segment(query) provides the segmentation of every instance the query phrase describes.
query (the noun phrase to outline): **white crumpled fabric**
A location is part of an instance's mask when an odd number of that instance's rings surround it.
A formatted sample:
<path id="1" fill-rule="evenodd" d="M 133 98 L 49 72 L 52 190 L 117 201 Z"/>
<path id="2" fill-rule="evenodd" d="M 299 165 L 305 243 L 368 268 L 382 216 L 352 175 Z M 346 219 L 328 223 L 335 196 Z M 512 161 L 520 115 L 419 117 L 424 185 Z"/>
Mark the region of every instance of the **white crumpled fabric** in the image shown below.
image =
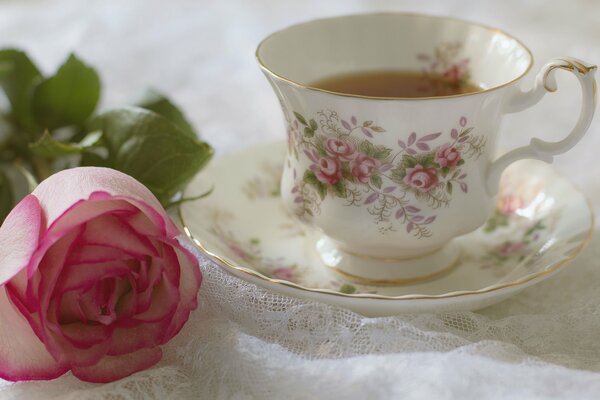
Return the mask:
<path id="1" fill-rule="evenodd" d="M 312 398 L 375 399 L 598 399 L 600 392 L 600 238 L 596 238 L 568 270 L 498 305 L 476 312 L 369 319 L 341 309 L 277 295 L 228 275 L 200 255 L 204 277 L 199 306 L 182 332 L 166 346 L 164 359 L 157 367 L 107 385 L 85 384 L 68 375 L 49 382 L 0 383 L 1 399 L 308 399 Z M 283 125 L 276 99 L 252 59 L 256 43 L 271 31 L 293 23 L 317 17 L 375 10 L 417 11 L 457 16 L 504 28 L 528 44 L 536 57 L 535 72 L 550 57 L 568 55 L 600 63 L 600 3 L 593 0 L 562 2 L 523 1 L 483 2 L 474 0 L 432 1 L 214 1 L 98 1 L 28 1 L 0 1 L 0 46 L 14 45 L 26 48 L 45 70 L 52 71 L 72 49 L 100 70 L 105 86 L 103 108 L 123 104 L 149 85 L 165 91 L 182 107 L 220 154 L 256 143 L 283 137 Z M 532 134 L 558 140 L 572 126 L 580 102 L 574 78 L 560 75 L 558 92 L 530 111 L 507 117 L 501 142 L 503 149 L 527 142 Z M 598 176 L 599 120 L 595 121 L 588 136 L 569 154 L 556 158 L 556 168 L 575 182 L 590 197 L 596 212 L 600 207 L 600 180 Z M 528 86 L 533 80 L 533 73 L 525 79 Z"/>

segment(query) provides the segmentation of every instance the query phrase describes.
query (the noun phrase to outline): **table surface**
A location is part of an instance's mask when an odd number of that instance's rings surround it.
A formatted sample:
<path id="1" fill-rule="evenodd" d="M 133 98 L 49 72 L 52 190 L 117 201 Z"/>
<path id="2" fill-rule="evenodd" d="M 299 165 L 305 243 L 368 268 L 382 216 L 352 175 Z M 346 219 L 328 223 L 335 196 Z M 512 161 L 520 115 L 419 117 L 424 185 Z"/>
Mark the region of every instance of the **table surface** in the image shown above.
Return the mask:
<path id="1" fill-rule="evenodd" d="M 600 1 L 586 0 L 552 3 L 532 0 L 485 2 L 472 0 L 428 1 L 320 1 L 242 0 L 168 1 L 85 1 L 69 0 L 51 1 L 32 0 L 28 1 L 0 1 L 0 45 L 25 48 L 45 71 L 52 72 L 70 52 L 74 52 L 99 70 L 103 84 L 102 110 L 127 103 L 149 86 L 167 93 L 185 112 L 204 138 L 216 148 L 218 155 L 261 142 L 284 139 L 283 122 L 276 99 L 256 63 L 253 53 L 257 44 L 268 33 L 294 23 L 320 17 L 371 11 L 394 10 L 454 16 L 498 27 L 518 37 L 529 46 L 535 57 L 534 69 L 524 80 L 524 86 L 529 87 L 537 70 L 552 57 L 568 55 L 592 62 L 600 63 Z M 562 138 L 576 121 L 580 99 L 575 79 L 567 74 L 558 74 L 559 91 L 545 97 L 539 105 L 528 111 L 506 116 L 499 147 L 506 149 L 528 142 L 533 134 L 553 141 Z M 554 168 L 577 184 L 591 200 L 596 212 L 600 207 L 600 181 L 595 163 L 600 153 L 600 117 L 593 122 L 588 134 L 570 153 L 556 157 Z M 60 398 L 64 385 L 36 383 L 2 387 L 0 394 L 10 398 L 32 398 L 46 391 L 45 398 Z M 599 242 L 597 238 L 575 266 L 590 272 Z M 493 318 L 506 318 L 509 312 L 522 313 L 531 312 L 524 304 L 534 299 L 525 296 L 518 305 L 494 314 Z M 515 388 L 507 381 L 505 394 L 509 396 Z M 91 398 L 101 397 L 100 391 L 84 393 Z M 88 389 L 67 378 L 76 390 Z M 553 394 L 559 397 L 567 393 L 557 388 Z M 582 379 L 600 380 L 595 373 Z M 229 398 L 228 391 L 218 392 L 224 398 Z M 448 399 L 461 393 L 450 391 Z"/>

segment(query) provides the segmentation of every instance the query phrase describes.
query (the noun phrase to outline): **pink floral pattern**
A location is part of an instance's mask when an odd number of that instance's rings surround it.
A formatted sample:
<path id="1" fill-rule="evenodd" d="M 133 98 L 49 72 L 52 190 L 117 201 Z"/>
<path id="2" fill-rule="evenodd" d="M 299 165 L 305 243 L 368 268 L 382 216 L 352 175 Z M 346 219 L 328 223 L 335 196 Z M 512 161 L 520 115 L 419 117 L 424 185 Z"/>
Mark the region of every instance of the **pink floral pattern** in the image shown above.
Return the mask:
<path id="1" fill-rule="evenodd" d="M 527 202 L 523 197 L 512 194 L 506 194 L 501 192 L 498 197 L 496 208 L 494 213 L 487 221 L 483 228 L 483 232 L 488 235 L 506 231 L 508 239 L 502 241 L 486 251 L 480 261 L 483 269 L 493 269 L 499 276 L 505 272 L 497 268 L 512 264 L 507 262 L 521 262 L 527 254 L 534 252 L 534 248 L 540 241 L 542 235 L 548 228 L 548 223 L 544 218 L 540 218 L 532 220 L 518 215 L 517 211 L 527 207 Z"/>
<path id="2" fill-rule="evenodd" d="M 360 154 L 350 163 L 350 171 L 353 177 L 358 181 L 363 183 L 367 183 L 371 177 L 375 175 L 382 163 L 377 159 L 364 154 Z"/>
<path id="3" fill-rule="evenodd" d="M 302 218 L 309 219 L 320 212 L 320 204 L 328 198 L 338 198 L 346 201 L 347 206 L 367 207 L 368 212 L 374 217 L 381 233 L 394 230 L 397 223 L 403 224 L 407 232 L 417 237 L 429 237 L 431 233 L 427 226 L 435 221 L 437 215 L 432 211 L 450 203 L 455 187 L 464 193 L 468 192 L 467 174 L 462 168 L 466 160 L 479 157 L 484 151 L 486 143 L 485 137 L 473 134 L 474 127 L 467 127 L 467 118 L 463 116 L 458 119 L 457 124 L 445 134 L 438 132 L 419 135 L 414 131 L 399 141 L 396 149 L 373 143 L 372 139 L 377 135 L 385 134 L 386 130 L 369 120 L 361 122 L 354 116 L 343 120 L 336 111 L 324 110 L 317 113 L 316 118 L 307 118 L 296 111 L 288 126 L 288 149 L 291 157 L 308 161 L 309 168 L 303 171 L 293 170 L 295 184 L 291 190 L 296 206 L 296 214 Z"/>
<path id="4" fill-rule="evenodd" d="M 333 157 L 320 157 L 315 164 L 311 165 L 311 170 L 313 170 L 318 180 L 324 184 L 328 184 L 333 185 L 337 184 L 342 178 L 342 173 L 340 159 Z"/>
<path id="5" fill-rule="evenodd" d="M 423 166 L 417 163 L 414 167 L 406 169 L 406 175 L 404 178 L 404 182 L 411 187 L 419 191 L 423 192 L 427 192 L 437 185 L 438 181 L 437 170 L 434 168 L 429 167 L 429 168 Z"/>
<path id="6" fill-rule="evenodd" d="M 440 147 L 440 148 L 436 153 L 436 162 L 441 168 L 447 167 L 451 168 L 457 166 L 461 159 L 461 155 L 459 151 L 456 147 L 452 147 L 449 143 L 446 143 Z"/>
<path id="7" fill-rule="evenodd" d="M 470 58 L 460 56 L 463 48 L 463 44 L 459 42 L 445 42 L 436 47 L 432 54 L 421 53 L 416 57 L 423 65 L 422 71 L 425 76 L 430 76 L 434 75 L 441 76 L 451 85 L 455 86 L 459 86 L 467 82 L 470 76 L 468 67 L 470 62 Z"/>

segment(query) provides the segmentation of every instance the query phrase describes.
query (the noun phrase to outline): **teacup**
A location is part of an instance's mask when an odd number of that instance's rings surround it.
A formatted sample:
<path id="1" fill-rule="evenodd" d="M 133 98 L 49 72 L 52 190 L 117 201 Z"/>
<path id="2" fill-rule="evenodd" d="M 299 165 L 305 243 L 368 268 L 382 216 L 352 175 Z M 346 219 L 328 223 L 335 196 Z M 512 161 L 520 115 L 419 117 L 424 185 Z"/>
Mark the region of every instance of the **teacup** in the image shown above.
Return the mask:
<path id="1" fill-rule="evenodd" d="M 451 18 L 399 13 L 378 13 L 328 18 L 300 24 L 272 34 L 257 47 L 257 59 L 278 97 L 287 122 L 288 152 L 281 183 L 282 199 L 287 210 L 324 234 L 316 249 L 326 264 L 355 279 L 374 284 L 396 284 L 433 278 L 451 269 L 460 254 L 452 239 L 479 228 L 491 213 L 500 176 L 508 165 L 520 159 L 531 158 L 551 162 L 554 155 L 567 151 L 579 141 L 589 127 L 595 108 L 595 67 L 577 59 L 562 57 L 548 62 L 537 76 L 534 88 L 521 91 L 518 85 L 534 63 L 531 53 L 520 41 L 497 29 Z M 555 73 L 557 69 L 569 70 L 578 78 L 582 91 L 582 106 L 577 124 L 564 140 L 552 143 L 533 138 L 527 146 L 518 148 L 496 158 L 497 135 L 503 115 L 523 110 L 537 103 L 545 93 L 557 91 Z M 311 86 L 313 82 L 331 76 L 362 71 L 384 71 L 400 70 L 453 76 L 460 80 L 467 77 L 483 89 L 473 93 L 433 97 L 405 98 L 373 97 L 334 92 Z"/>

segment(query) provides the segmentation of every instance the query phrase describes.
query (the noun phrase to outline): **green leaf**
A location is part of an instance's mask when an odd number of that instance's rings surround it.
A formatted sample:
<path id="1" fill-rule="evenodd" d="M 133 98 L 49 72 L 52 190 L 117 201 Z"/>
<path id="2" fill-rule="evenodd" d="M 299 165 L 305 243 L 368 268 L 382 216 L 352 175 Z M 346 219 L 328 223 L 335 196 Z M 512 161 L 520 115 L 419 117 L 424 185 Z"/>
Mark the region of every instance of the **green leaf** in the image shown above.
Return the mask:
<path id="1" fill-rule="evenodd" d="M 470 127 L 464 130 L 460 133 L 459 137 L 462 137 L 469 134 L 474 128 L 472 127 Z"/>
<path id="2" fill-rule="evenodd" d="M 302 124 L 306 126 L 308 126 L 308 124 L 305 118 L 300 114 L 296 112 L 293 112 L 297 120 Z"/>
<path id="3" fill-rule="evenodd" d="M 388 157 L 391 153 L 392 151 L 393 150 L 382 145 L 375 147 L 375 152 L 374 157 L 378 159 L 383 160 Z"/>
<path id="4" fill-rule="evenodd" d="M 318 129 L 318 125 L 314 119 L 311 119 L 310 122 L 310 128 L 313 130 L 311 131 L 316 131 Z"/>
<path id="5" fill-rule="evenodd" d="M 369 128 L 374 131 L 380 133 L 385 132 L 387 131 L 383 128 L 379 126 L 373 126 Z"/>
<path id="6" fill-rule="evenodd" d="M 321 200 L 322 200 L 326 197 L 327 191 L 327 186 L 321 182 L 319 181 L 317 184 L 316 188 Z"/>
<path id="7" fill-rule="evenodd" d="M 303 182 L 307 184 L 315 186 L 318 183 L 320 183 L 314 172 L 310 170 L 306 170 L 303 176 Z"/>
<path id="8" fill-rule="evenodd" d="M 85 137 L 84 138 L 81 143 L 65 143 L 57 140 L 46 130 L 42 136 L 36 142 L 28 144 L 30 149 L 34 154 L 44 157 L 51 158 L 56 158 L 73 154 L 80 154 L 88 148 L 95 146 L 101 138 L 102 133 L 98 131 L 92 132 Z"/>
<path id="9" fill-rule="evenodd" d="M 32 101 L 36 121 L 44 128 L 49 129 L 73 125 L 82 126 L 91 115 L 95 109 L 100 96 L 100 80 L 94 69 L 88 66 L 71 54 L 67 60 L 58 70 L 55 75 L 42 82 L 34 89 Z"/>
<path id="10" fill-rule="evenodd" d="M 411 168 L 418 164 L 418 162 L 416 158 L 412 156 L 408 155 L 404 155 L 402 158 L 402 166 L 404 166 L 406 168 Z"/>
<path id="11" fill-rule="evenodd" d="M 335 193 L 338 197 L 342 198 L 346 198 L 347 196 L 347 192 L 346 187 L 343 181 L 341 180 L 336 183 L 336 184 L 332 186 Z"/>
<path id="12" fill-rule="evenodd" d="M 172 103 L 169 99 L 156 90 L 148 89 L 136 103 L 136 106 L 149 110 L 161 115 L 169 120 L 190 137 L 195 138 L 198 136 L 192 125 L 188 121 L 178 107 Z"/>
<path id="13" fill-rule="evenodd" d="M 449 180 L 446 185 L 446 190 L 448 194 L 452 194 L 453 188 L 453 186 L 451 182 Z"/>
<path id="14" fill-rule="evenodd" d="M 361 142 L 359 146 L 359 150 L 365 154 L 374 158 L 376 154 L 376 150 L 374 145 L 369 141 L 365 140 Z"/>
<path id="15" fill-rule="evenodd" d="M 370 179 L 371 184 L 372 184 L 379 189 L 381 188 L 382 184 L 382 180 L 381 176 L 377 175 L 373 175 Z"/>
<path id="16" fill-rule="evenodd" d="M 366 121 L 363 123 L 363 127 L 368 127 L 372 125 L 373 123 L 373 121 L 368 120 L 370 121 Z"/>
<path id="17" fill-rule="evenodd" d="M 350 284 L 347 283 L 343 283 L 339 289 L 340 294 L 341 293 L 348 294 L 352 294 L 356 292 L 356 287 Z"/>
<path id="18" fill-rule="evenodd" d="M 164 204 L 169 204 L 170 199 L 209 161 L 213 154 L 213 149 L 207 144 L 196 138 L 192 138 L 163 116 L 148 110 L 132 107 L 126 107 L 104 113 L 96 119 L 96 124 L 102 132 L 108 151 L 108 165 L 132 176 L 147 186 L 158 198 Z"/>
<path id="19" fill-rule="evenodd" d="M 3 171 L 0 171 L 0 226 L 8 214 L 9 214 L 13 207 L 13 203 L 14 199 L 12 187 L 11 183 Z"/>
<path id="20" fill-rule="evenodd" d="M 4 91 L 11 105 L 12 113 L 15 119 L 24 129 L 33 130 L 35 126 L 31 106 L 31 97 L 32 89 L 35 83 L 42 79 L 42 75 L 35 65 L 24 52 L 14 49 L 5 49 L 0 51 L 0 85 Z"/>
<path id="21" fill-rule="evenodd" d="M 111 166 L 108 160 L 100 155 L 94 152 L 87 151 L 82 154 L 80 164 L 82 166 L 92 166 L 109 167 Z"/>
<path id="22" fill-rule="evenodd" d="M 310 138 L 311 137 L 313 137 L 315 133 L 315 131 L 308 127 L 305 127 L 304 131 L 304 135 Z"/>

